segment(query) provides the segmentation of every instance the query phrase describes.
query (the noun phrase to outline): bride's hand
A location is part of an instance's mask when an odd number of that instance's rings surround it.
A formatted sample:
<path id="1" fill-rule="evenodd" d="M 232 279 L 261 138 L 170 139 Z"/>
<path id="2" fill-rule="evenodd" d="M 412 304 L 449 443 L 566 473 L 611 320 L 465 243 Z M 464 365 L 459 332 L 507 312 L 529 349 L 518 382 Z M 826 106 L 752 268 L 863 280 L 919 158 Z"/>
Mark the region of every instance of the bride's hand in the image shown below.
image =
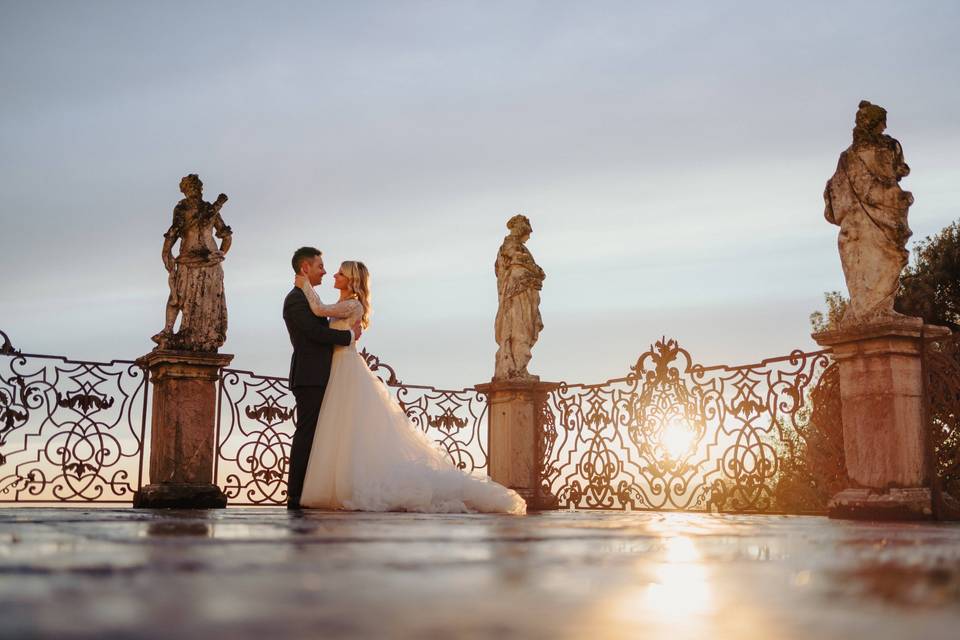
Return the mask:
<path id="1" fill-rule="evenodd" d="M 301 274 L 297 274 L 295 277 L 294 286 L 298 288 L 303 288 L 307 281 L 305 276 Z"/>

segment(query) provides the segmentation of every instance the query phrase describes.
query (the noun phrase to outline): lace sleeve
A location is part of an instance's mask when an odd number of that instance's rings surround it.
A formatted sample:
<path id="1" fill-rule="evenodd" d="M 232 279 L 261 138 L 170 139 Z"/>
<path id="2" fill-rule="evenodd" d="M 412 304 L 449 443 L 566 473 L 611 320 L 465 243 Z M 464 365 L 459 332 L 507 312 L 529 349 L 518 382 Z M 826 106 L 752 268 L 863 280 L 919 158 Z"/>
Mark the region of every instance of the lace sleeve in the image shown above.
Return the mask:
<path id="1" fill-rule="evenodd" d="M 302 288 L 306 296 L 310 308 L 314 315 L 332 318 L 349 318 L 356 310 L 356 300 L 346 300 L 338 302 L 334 304 L 323 304 L 318 294 L 309 284 L 305 284 Z"/>

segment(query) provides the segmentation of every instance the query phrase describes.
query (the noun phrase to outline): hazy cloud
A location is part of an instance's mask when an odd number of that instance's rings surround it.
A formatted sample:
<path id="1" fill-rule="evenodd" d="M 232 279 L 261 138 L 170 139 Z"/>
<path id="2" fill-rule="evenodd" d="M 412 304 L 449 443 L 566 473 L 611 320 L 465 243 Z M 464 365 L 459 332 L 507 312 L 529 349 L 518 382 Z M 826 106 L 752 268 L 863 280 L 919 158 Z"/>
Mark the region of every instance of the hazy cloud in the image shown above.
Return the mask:
<path id="1" fill-rule="evenodd" d="M 543 292 L 544 331 L 531 368 L 548 379 L 586 379 L 620 375 L 641 349 L 665 332 L 695 346 L 701 360 L 750 361 L 810 344 L 806 316 L 825 290 L 843 288 L 833 228 L 823 222 L 821 191 L 849 137 L 857 101 L 865 97 L 888 108 L 890 133 L 901 140 L 914 173 L 903 184 L 917 196 L 910 221 L 919 238 L 957 218 L 960 195 L 958 99 L 960 6 L 952 2 L 697 3 L 513 2 L 254 3 L 0 2 L 0 325 L 24 349 L 101 359 L 141 355 L 162 323 L 166 281 L 158 255 L 182 174 L 200 172 L 210 200 L 223 190 L 231 196 L 223 214 L 237 235 L 225 266 L 230 316 L 228 344 L 238 366 L 282 374 L 290 348 L 279 317 L 279 303 L 290 284 L 289 253 L 301 243 L 320 244 L 330 259 L 362 258 L 375 274 L 375 317 L 367 342 L 410 382 L 465 385 L 490 377 L 493 359 L 492 321 L 496 304 L 492 265 L 508 216 L 522 210 L 534 221 L 530 247 L 548 275 Z"/>

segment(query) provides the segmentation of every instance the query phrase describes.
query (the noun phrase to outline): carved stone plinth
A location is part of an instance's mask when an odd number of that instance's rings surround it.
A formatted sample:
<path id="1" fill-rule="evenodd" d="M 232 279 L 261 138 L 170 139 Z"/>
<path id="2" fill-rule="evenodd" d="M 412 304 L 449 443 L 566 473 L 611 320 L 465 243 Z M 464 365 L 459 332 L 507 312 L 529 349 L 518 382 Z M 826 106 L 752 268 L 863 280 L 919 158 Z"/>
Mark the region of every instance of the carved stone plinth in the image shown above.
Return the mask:
<path id="1" fill-rule="evenodd" d="M 149 370 L 153 396 L 149 477 L 150 483 L 134 495 L 134 507 L 151 508 L 224 508 L 228 499 L 214 483 L 213 470 L 216 447 L 215 436 L 217 383 L 222 369 L 232 361 L 233 355 L 225 354 L 156 350 L 137 360 Z"/>
<path id="2" fill-rule="evenodd" d="M 489 475 L 493 480 L 518 492 L 527 502 L 528 510 L 545 510 L 558 508 L 557 500 L 539 481 L 543 455 L 543 436 L 541 411 L 548 393 L 556 388 L 559 384 L 529 380 L 515 381 L 507 380 L 476 385 L 477 390 L 487 396 L 488 408 L 488 463 Z"/>
<path id="3" fill-rule="evenodd" d="M 924 520 L 932 518 L 932 496 L 929 488 L 891 488 L 887 490 L 877 490 L 865 488 L 848 488 L 835 495 L 829 502 L 829 514 L 831 518 L 837 518 L 859 520 Z"/>
<path id="4" fill-rule="evenodd" d="M 926 449 L 927 437 L 923 403 L 922 336 L 948 335 L 949 329 L 929 325 L 925 327 L 921 319 L 897 316 L 874 323 L 814 334 L 813 338 L 822 346 L 831 348 L 839 365 L 844 447 L 848 476 L 855 485 L 835 495 L 828 506 L 831 517 L 882 519 L 925 519 L 933 516 L 929 489 L 930 473 Z"/>
<path id="5" fill-rule="evenodd" d="M 211 483 L 157 483 L 145 486 L 135 493 L 133 506 L 137 508 L 188 508 L 195 509 L 226 508 L 227 498 L 219 487 Z"/>

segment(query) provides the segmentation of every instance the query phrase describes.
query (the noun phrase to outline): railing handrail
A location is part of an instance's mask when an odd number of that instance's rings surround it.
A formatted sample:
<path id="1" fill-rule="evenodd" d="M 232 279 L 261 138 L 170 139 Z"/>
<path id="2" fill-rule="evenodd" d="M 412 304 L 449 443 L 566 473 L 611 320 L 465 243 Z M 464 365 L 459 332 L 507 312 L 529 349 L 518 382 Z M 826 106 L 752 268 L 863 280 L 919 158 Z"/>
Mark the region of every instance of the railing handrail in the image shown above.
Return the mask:
<path id="1" fill-rule="evenodd" d="M 59 360 L 67 363 L 97 366 L 109 366 L 118 364 L 137 365 L 137 361 L 122 359 L 115 359 L 108 362 L 88 360 L 75 360 L 65 356 L 46 354 L 25 353 L 17 352 L 15 353 L 0 353 L 0 356 L 8 357 L 17 359 L 22 358 L 32 358 L 54 360 Z"/>
<path id="2" fill-rule="evenodd" d="M 804 351 L 796 348 L 788 354 L 764 359 L 755 363 L 732 365 L 721 364 L 706 366 L 694 363 L 685 373 L 707 373 L 720 370 L 729 371 L 758 368 L 781 362 L 813 357 L 831 353 L 831 348 L 812 351 Z M 116 359 L 106 362 L 87 360 L 73 360 L 66 356 L 0 351 L 0 355 L 14 357 L 56 359 L 72 363 L 99 366 L 107 366 L 117 364 L 137 364 L 136 360 Z M 403 383 L 399 380 L 391 381 L 387 380 L 388 386 L 432 391 L 440 393 L 455 393 L 480 392 L 475 385 L 456 389 L 442 388 L 430 385 Z M 638 373 L 631 373 L 624 376 L 609 379 L 595 383 L 576 382 L 572 383 L 562 380 L 558 383 L 565 388 L 582 388 L 587 389 L 636 380 Z M 242 374 L 266 380 L 286 381 L 289 377 L 259 374 L 249 369 L 224 368 L 222 372 Z M 0 330 L 0 334 L 6 339 L 5 345 L 11 345 L 6 333 Z M 377 357 L 377 365 L 382 366 L 393 372 L 392 366 L 381 364 Z M 924 337 L 926 340 L 935 341 L 943 338 Z"/>
<path id="3" fill-rule="evenodd" d="M 786 361 L 794 362 L 799 358 L 814 358 L 829 354 L 833 351 L 829 348 L 808 352 L 797 349 L 786 355 L 764 359 L 757 363 L 736 365 L 724 365 L 724 364 L 705 366 L 698 364 L 693 364 L 690 368 L 682 373 L 697 374 L 713 372 L 719 370 L 732 372 L 745 369 L 755 369 Z M 564 381 L 559 382 L 560 386 L 568 389 L 579 388 L 588 389 L 597 388 L 614 384 L 639 380 L 638 373 L 632 373 L 625 376 L 610 379 L 597 383 L 568 383 Z"/>
<path id="4" fill-rule="evenodd" d="M 388 386 L 397 387 L 403 387 L 413 389 L 429 390 L 441 393 L 457 393 L 472 392 L 476 391 L 475 387 L 467 387 L 460 389 L 445 389 L 427 385 L 423 385 L 403 383 L 399 382 L 387 382 Z M 225 368 L 222 372 L 248 375 L 257 379 L 272 380 L 283 382 L 288 381 L 288 376 L 279 376 L 258 374 L 252 371 L 243 369 Z"/>

